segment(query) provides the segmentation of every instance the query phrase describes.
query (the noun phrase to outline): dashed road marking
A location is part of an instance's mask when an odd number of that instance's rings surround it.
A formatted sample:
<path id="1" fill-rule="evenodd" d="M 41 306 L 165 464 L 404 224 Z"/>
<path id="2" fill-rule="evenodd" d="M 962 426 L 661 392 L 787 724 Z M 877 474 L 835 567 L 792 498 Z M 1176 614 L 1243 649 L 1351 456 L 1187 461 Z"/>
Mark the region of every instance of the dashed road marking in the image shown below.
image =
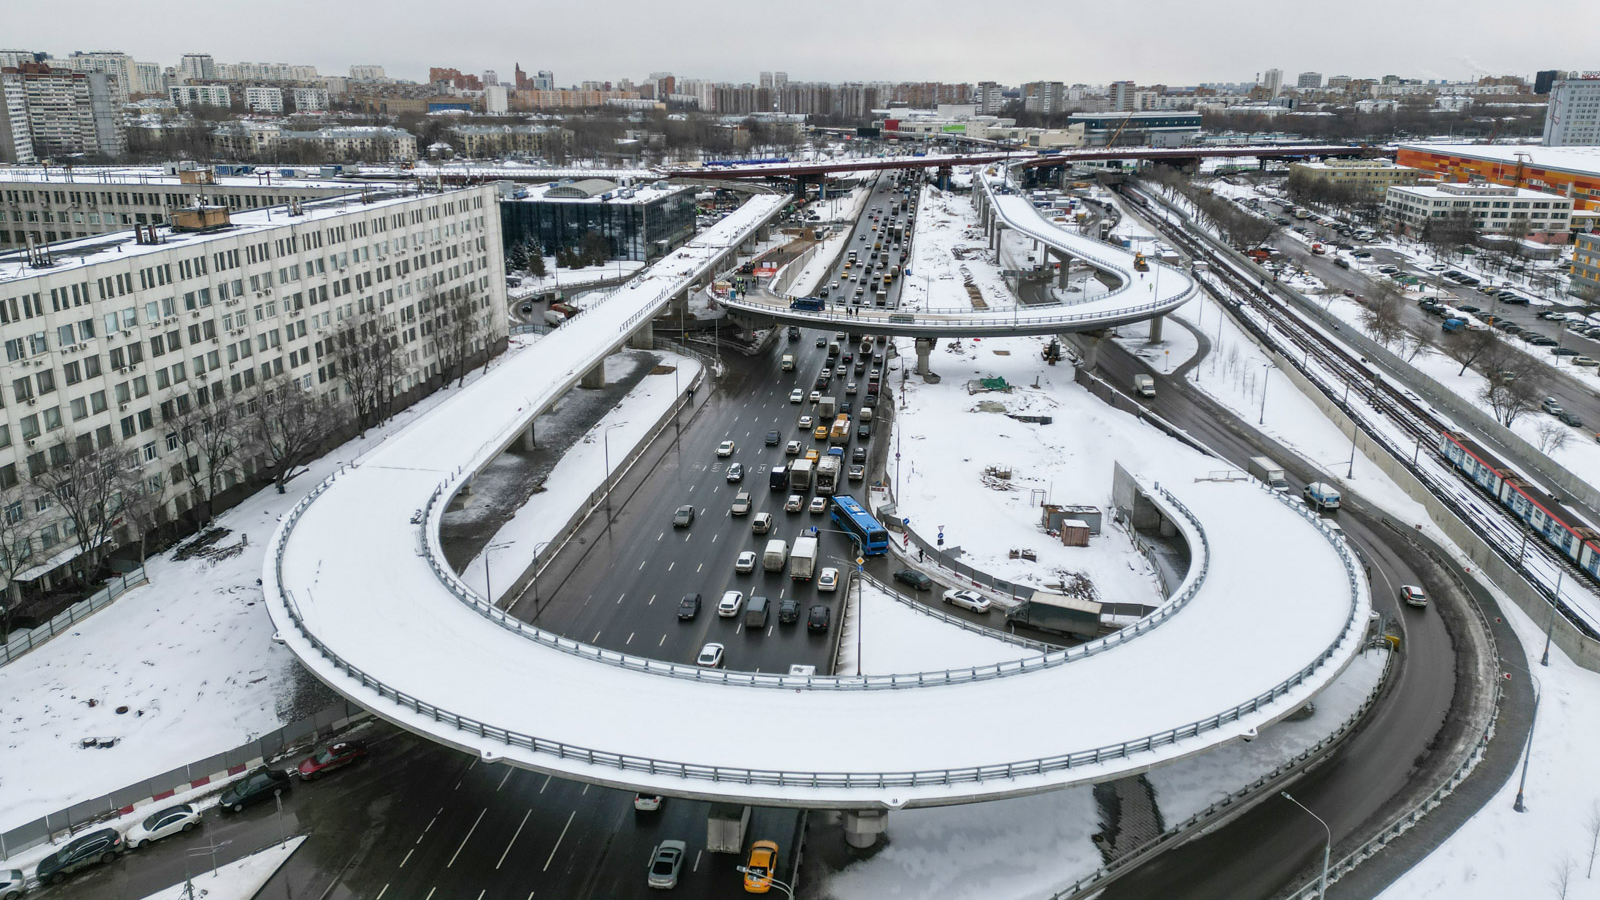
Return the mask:
<path id="1" fill-rule="evenodd" d="M 481 811 L 461 843 L 445 867 L 450 868 L 456 860 L 477 827 L 487 810 L 484 807 Z"/>
<path id="2" fill-rule="evenodd" d="M 531 808 L 526 811 L 523 819 L 516 830 L 501 857 L 495 866 L 496 870 L 500 869 L 508 854 L 521 832 L 531 814 Z"/>

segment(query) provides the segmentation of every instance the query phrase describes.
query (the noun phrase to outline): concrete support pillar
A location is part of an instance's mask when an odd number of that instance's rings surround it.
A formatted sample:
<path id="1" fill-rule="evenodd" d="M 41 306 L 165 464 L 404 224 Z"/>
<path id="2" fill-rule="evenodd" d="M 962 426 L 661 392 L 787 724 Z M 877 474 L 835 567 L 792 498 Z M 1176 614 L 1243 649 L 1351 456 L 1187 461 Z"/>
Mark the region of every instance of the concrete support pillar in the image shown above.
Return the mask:
<path id="1" fill-rule="evenodd" d="M 1149 333 L 1147 343 L 1152 344 L 1156 344 L 1161 342 L 1163 332 L 1164 316 L 1156 316 L 1149 321 Z"/>
<path id="2" fill-rule="evenodd" d="M 528 428 L 524 433 L 521 439 L 522 449 L 526 451 L 530 451 L 536 449 L 537 445 L 536 440 L 536 419 L 535 422 L 531 422 Z"/>
<path id="3" fill-rule="evenodd" d="M 1091 372 L 1095 369 L 1098 363 L 1098 354 L 1100 345 L 1103 339 L 1103 332 L 1086 332 L 1078 336 L 1078 341 L 1081 351 L 1081 359 L 1080 366 L 1084 371 Z"/>
<path id="4" fill-rule="evenodd" d="M 581 377 L 579 387 L 593 389 L 603 389 L 607 384 L 605 372 L 605 360 L 603 359 Z"/>
<path id="5" fill-rule="evenodd" d="M 862 849 L 870 848 L 877 842 L 878 836 L 886 832 L 888 810 L 848 810 L 843 812 L 843 825 L 847 844 L 853 848 Z"/>
<path id="6" fill-rule="evenodd" d="M 1071 262 L 1070 254 L 1060 253 L 1056 255 L 1060 263 L 1060 268 L 1058 278 L 1058 287 L 1065 289 L 1069 286 L 1069 274 Z"/>
<path id="7" fill-rule="evenodd" d="M 998 254 L 1001 243 L 1001 235 L 1005 227 L 1004 224 L 997 220 L 991 232 L 989 249 Z"/>
<path id="8" fill-rule="evenodd" d="M 653 320 L 647 319 L 628 337 L 628 346 L 634 349 L 646 350 L 653 349 Z"/>
<path id="9" fill-rule="evenodd" d="M 930 338 L 916 338 L 915 343 L 915 348 L 917 359 L 915 372 L 929 383 L 937 383 L 940 377 L 931 371 L 930 364 L 930 357 L 936 345 L 936 339 Z"/>

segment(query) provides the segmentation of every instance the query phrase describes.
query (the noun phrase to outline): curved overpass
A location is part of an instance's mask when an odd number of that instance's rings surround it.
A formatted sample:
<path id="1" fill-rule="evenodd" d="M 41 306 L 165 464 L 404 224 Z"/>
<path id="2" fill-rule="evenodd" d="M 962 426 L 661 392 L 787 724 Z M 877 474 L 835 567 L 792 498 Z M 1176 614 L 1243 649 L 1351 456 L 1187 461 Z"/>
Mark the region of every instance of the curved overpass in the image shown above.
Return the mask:
<path id="1" fill-rule="evenodd" d="M 817 312 L 790 308 L 790 298 L 749 294 L 717 303 L 739 312 L 787 325 L 918 338 L 1058 334 L 1095 331 L 1149 319 L 1177 310 L 1198 290 L 1192 278 L 1182 270 L 1150 260 L 1150 272 L 1138 272 L 1134 267 L 1135 253 L 1061 228 L 1044 218 L 1024 196 L 998 192 L 986 177 L 975 179 L 975 196 L 986 231 L 1007 227 L 1118 280 L 1117 288 L 1082 303 L 980 311 L 972 309 L 893 309 L 831 305 Z"/>
<path id="2" fill-rule="evenodd" d="M 694 273 L 691 265 L 652 288 L 648 277 L 562 328 L 561 339 L 515 355 L 320 486 L 292 510 L 275 535 L 262 573 L 267 603 L 281 641 L 331 687 L 389 721 L 481 757 L 598 784 L 691 797 L 823 808 L 889 808 L 969 802 L 1121 777 L 1247 736 L 1298 707 L 1343 669 L 1362 644 L 1370 598 L 1350 550 L 1313 516 L 1248 482 L 1205 481 L 1210 460 L 1185 457 L 1160 474 L 1178 488 L 1145 485 L 1145 493 L 1193 547 L 1191 572 L 1172 600 L 1138 626 L 1086 646 L 976 669 L 859 678 L 791 677 L 710 671 L 597 649 L 510 619 L 474 593 L 443 562 L 437 525 L 450 499 L 656 302 L 633 293 L 669 294 Z M 1250 642 L 1240 647 L 1241 626 L 1248 621 Z"/>

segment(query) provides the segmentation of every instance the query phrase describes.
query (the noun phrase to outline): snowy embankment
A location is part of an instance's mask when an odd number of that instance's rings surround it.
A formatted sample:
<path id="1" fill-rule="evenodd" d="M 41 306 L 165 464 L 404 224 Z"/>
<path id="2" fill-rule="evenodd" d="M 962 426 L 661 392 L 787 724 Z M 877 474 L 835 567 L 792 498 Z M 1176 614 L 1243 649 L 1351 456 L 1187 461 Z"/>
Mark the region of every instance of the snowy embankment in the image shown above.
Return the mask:
<path id="1" fill-rule="evenodd" d="M 812 223 L 809 227 L 820 227 L 828 223 L 839 222 L 846 226 L 839 231 L 830 234 L 814 248 L 784 293 L 796 296 L 813 296 L 851 241 L 853 223 L 860 217 L 862 209 L 871 195 L 870 184 L 855 188 L 847 195 L 813 205 L 810 209 L 823 217 L 821 223 Z M 788 268 L 798 260 L 780 269 L 772 283 L 782 282 Z"/>
<path id="2" fill-rule="evenodd" d="M 142 900 L 187 900 L 192 896 L 193 900 L 251 900 L 261 891 L 277 871 L 307 838 L 303 836 L 296 836 L 286 841 L 220 867 L 213 872 L 205 872 L 192 877 L 193 895 L 188 894 L 189 883 L 182 882 L 147 896 Z"/>
<path id="3" fill-rule="evenodd" d="M 557 269 L 554 257 L 545 257 L 546 277 L 521 276 L 519 287 L 508 287 L 507 298 L 513 302 L 541 296 L 549 292 L 602 282 L 612 282 L 630 277 L 643 269 L 645 264 L 637 261 L 613 260 L 601 265 L 577 269 Z"/>
<path id="4" fill-rule="evenodd" d="M 870 582 L 861 581 L 858 606 L 853 596 L 850 626 L 841 642 L 837 674 L 871 674 L 887 674 L 938 671 L 1006 662 L 1039 654 L 1025 647 L 977 632 L 959 628 L 909 606 Z"/>
<path id="5" fill-rule="evenodd" d="M 978 224 L 970 195 L 950 194 L 925 184 L 919 194 L 915 227 L 900 303 L 904 309 L 1009 309 L 1016 305 L 1014 295 L 1006 284 L 988 242 Z M 984 308 L 975 306 L 968 289 L 969 282 L 983 297 Z"/>
<path id="6" fill-rule="evenodd" d="M 217 518 L 216 526 L 231 530 L 207 554 L 179 562 L 171 551 L 146 561 L 151 584 L 129 593 L 62 636 L 0 670 L 0 740 L 6 763 L 0 770 L 0 831 L 233 747 L 317 710 L 296 708 L 294 695 L 302 677 L 293 655 L 272 641 L 274 628 L 261 602 L 260 576 L 266 549 L 282 515 L 331 472 L 361 455 L 458 392 L 453 388 L 434 394 L 313 463 L 281 496 L 268 486 Z M 81 749 L 78 742 L 88 737 L 117 737 L 113 748 Z M 517 353 L 539 340 L 532 335 L 512 337 L 509 353 Z M 481 368 L 468 375 L 469 383 L 482 376 Z"/>
<path id="7" fill-rule="evenodd" d="M 628 452 L 648 438 L 651 430 L 699 375 L 702 367 L 697 360 L 666 352 L 658 366 L 565 453 L 545 481 L 545 490 L 533 494 L 488 542 L 497 548 L 489 556 L 488 580 L 497 600 L 512 588 L 528 566 L 537 545 L 554 537 L 597 487 L 604 483 L 606 467 L 604 434 L 615 425 L 609 436 L 616 438 L 617 451 L 611 460 L 618 476 Z M 460 575 L 468 585 L 485 584 L 485 554 L 480 552 Z"/>
<path id="8" fill-rule="evenodd" d="M 931 365 L 944 379 L 937 385 L 913 379 L 898 386 L 907 408 L 897 410 L 888 480 L 896 492 L 899 514 L 911 518 L 911 527 L 930 540 L 943 530 L 947 552 L 959 548 L 961 562 L 1002 579 L 1043 588 L 1080 573 L 1089 579 L 1099 601 L 1156 605 L 1162 598 L 1156 573 L 1125 532 L 1106 515 L 1104 529 L 1087 548 L 1066 547 L 1042 530 L 1040 502 L 1109 508 L 1113 465 L 1120 461 L 1128 470 L 1162 481 L 1174 463 L 1199 470 L 1213 464 L 1129 416 L 1113 411 L 1073 383 L 1070 366 L 1049 367 L 1041 358 L 1046 339 L 1028 337 L 947 342 L 935 352 Z M 1004 377 L 1011 391 L 968 394 L 970 379 Z M 1051 416 L 1052 425 L 1018 421 L 1010 415 Z M 1037 562 L 1011 556 L 1019 550 L 1034 551 Z M 898 472 L 893 455 L 902 456 Z"/>

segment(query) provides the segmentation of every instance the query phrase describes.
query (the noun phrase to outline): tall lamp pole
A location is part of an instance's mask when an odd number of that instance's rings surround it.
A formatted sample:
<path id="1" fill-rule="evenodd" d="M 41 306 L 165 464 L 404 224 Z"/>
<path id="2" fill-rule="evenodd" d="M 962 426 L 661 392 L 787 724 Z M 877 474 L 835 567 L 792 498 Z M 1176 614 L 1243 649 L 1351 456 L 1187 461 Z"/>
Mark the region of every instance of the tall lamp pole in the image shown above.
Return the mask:
<path id="1" fill-rule="evenodd" d="M 1264 425 L 1264 414 L 1267 392 L 1268 377 L 1270 373 L 1271 362 L 1265 362 L 1263 365 L 1263 373 L 1262 396 L 1258 425 Z"/>
<path id="2" fill-rule="evenodd" d="M 512 547 L 513 543 L 508 541 L 497 544 L 486 545 L 483 552 L 485 567 L 486 592 L 485 597 L 491 606 L 495 606 L 495 599 L 492 591 L 490 565 L 490 555 L 493 551 Z"/>
<path id="3" fill-rule="evenodd" d="M 1524 749 L 1524 756 L 1518 790 L 1514 803 L 1514 810 L 1520 813 L 1527 812 L 1524 801 L 1526 782 L 1531 754 L 1531 748 L 1539 703 L 1542 695 L 1542 683 L 1537 676 L 1529 672 L 1530 677 L 1534 682 L 1536 688 L 1534 698 L 1529 730 Z"/>
<path id="4" fill-rule="evenodd" d="M 1326 900 L 1326 894 L 1331 856 L 1331 830 L 1323 819 L 1293 797 L 1287 791 L 1280 791 L 1281 796 L 1293 803 L 1318 821 L 1324 828 L 1327 833 L 1327 840 L 1325 847 L 1323 867 L 1317 896 L 1319 900 Z"/>
<path id="5" fill-rule="evenodd" d="M 608 526 L 612 519 L 611 503 L 612 483 L 612 474 L 609 462 L 609 432 L 616 428 L 622 427 L 628 423 L 622 422 L 609 425 L 603 431 L 603 447 L 605 463 L 605 489 L 607 520 Z"/>

